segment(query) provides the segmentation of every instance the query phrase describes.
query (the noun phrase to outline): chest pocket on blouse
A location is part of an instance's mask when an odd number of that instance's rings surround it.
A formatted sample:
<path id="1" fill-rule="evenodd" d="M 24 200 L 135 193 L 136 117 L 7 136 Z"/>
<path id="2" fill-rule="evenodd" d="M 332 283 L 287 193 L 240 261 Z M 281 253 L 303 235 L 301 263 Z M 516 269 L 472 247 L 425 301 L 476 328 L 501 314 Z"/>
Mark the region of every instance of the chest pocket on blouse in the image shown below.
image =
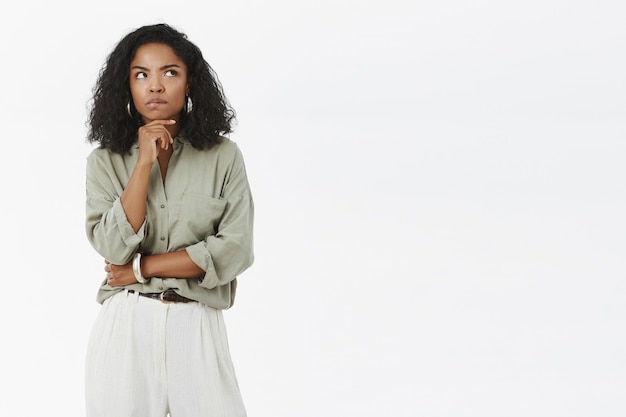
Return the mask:
<path id="1" fill-rule="evenodd" d="M 219 224 L 223 216 L 227 204 L 226 200 L 210 197 L 203 194 L 186 192 L 182 194 L 179 202 L 172 207 L 172 217 L 170 220 L 172 225 L 177 228 L 184 228 L 184 235 L 194 236 L 196 241 L 200 241 L 209 236 L 215 235 L 219 229 Z"/>

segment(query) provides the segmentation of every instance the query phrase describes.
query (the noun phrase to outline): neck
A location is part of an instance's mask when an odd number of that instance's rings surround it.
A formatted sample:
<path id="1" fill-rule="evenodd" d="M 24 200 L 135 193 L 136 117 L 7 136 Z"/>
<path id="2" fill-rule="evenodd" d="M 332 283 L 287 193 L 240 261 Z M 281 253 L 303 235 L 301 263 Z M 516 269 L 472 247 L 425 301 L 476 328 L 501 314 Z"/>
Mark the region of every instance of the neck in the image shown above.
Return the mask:
<path id="1" fill-rule="evenodd" d="M 165 126 L 167 130 L 170 134 L 172 138 L 175 138 L 179 133 L 181 129 L 179 123 L 180 123 L 178 119 L 176 119 L 176 123 L 172 125 L 167 125 Z"/>

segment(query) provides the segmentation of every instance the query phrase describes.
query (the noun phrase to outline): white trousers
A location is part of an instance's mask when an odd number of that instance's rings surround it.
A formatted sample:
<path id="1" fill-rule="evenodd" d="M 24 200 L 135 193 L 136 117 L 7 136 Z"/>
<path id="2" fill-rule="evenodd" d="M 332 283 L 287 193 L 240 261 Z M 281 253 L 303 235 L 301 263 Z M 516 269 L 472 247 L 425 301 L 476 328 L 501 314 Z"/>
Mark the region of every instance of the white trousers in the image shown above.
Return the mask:
<path id="1" fill-rule="evenodd" d="M 123 291 L 108 299 L 103 303 L 90 337 L 86 361 L 86 404 L 88 417 L 164 417 L 169 413 L 171 417 L 245 417 L 246 413 L 239 389 L 229 350 L 226 331 L 221 311 L 198 303 L 166 303 Z"/>

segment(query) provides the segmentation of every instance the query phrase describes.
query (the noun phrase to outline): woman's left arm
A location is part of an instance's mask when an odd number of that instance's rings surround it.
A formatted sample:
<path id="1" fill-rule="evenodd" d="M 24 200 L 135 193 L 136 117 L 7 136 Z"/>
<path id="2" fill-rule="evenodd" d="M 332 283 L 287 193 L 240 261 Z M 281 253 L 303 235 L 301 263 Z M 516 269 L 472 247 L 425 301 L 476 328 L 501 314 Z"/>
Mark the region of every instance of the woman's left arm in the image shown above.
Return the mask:
<path id="1" fill-rule="evenodd" d="M 204 272 L 200 278 L 200 286 L 209 289 L 229 283 L 251 266 L 254 260 L 253 247 L 253 237 L 254 205 L 242 155 L 239 148 L 235 146 L 232 163 L 220 197 L 226 203 L 224 211 L 215 234 L 207 237 L 202 241 L 185 248 L 189 258 Z"/>
<path id="2" fill-rule="evenodd" d="M 201 278 L 205 272 L 193 262 L 185 250 L 178 251 L 160 254 L 142 256 L 140 260 L 140 271 L 142 276 L 147 279 L 155 277 L 170 276 L 175 276 L 182 279 Z M 114 265 L 105 259 L 105 272 L 107 272 L 107 284 L 110 286 L 123 286 L 138 283 L 133 270 L 132 261 L 124 265 Z"/>
<path id="3" fill-rule="evenodd" d="M 216 235 L 210 236 L 204 241 L 186 248 L 186 252 L 192 261 L 203 270 L 203 275 L 200 279 L 200 286 L 205 288 L 210 289 L 229 283 L 251 266 L 254 260 L 252 234 L 252 215 L 253 207 L 252 200 L 245 199 L 235 202 L 229 215 L 233 217 L 236 222 L 225 224 Z"/>

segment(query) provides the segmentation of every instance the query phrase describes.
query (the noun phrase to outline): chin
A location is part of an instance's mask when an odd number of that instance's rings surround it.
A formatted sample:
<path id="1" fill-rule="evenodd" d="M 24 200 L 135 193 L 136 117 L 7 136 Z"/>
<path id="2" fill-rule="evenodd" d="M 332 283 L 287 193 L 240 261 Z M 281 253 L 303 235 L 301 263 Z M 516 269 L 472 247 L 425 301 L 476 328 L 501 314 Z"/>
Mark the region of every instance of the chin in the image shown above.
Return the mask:
<path id="1" fill-rule="evenodd" d="M 180 112 L 174 114 L 167 112 L 167 113 L 159 111 L 147 111 L 143 113 L 140 113 L 145 122 L 157 120 L 170 120 L 174 119 L 178 120 Z"/>

